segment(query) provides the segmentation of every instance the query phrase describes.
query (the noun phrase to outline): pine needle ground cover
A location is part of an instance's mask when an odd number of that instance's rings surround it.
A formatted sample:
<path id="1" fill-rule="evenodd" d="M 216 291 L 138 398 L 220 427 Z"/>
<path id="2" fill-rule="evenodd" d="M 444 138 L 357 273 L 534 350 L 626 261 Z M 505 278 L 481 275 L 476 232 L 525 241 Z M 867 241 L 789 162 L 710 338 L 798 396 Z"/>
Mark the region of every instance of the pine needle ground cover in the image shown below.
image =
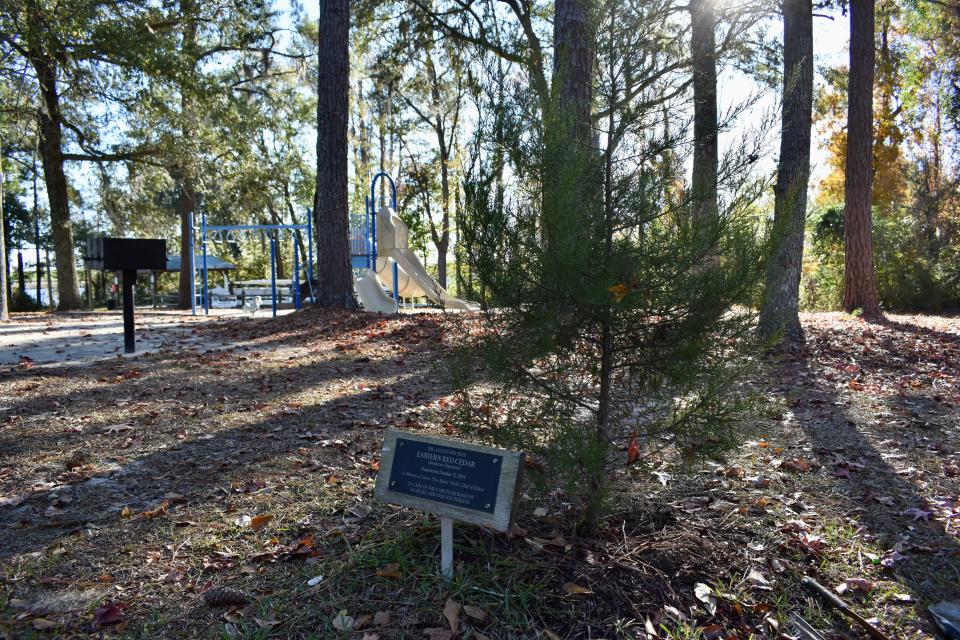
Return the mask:
<path id="1" fill-rule="evenodd" d="M 464 525 L 455 527 L 456 579 L 449 586 L 438 579 L 439 526 L 431 517 L 372 501 L 382 429 L 392 427 L 456 437 L 447 416 L 454 398 L 442 366 L 452 338 L 437 314 L 387 318 L 311 310 L 295 316 L 199 326 L 236 346 L 215 350 L 172 350 L 98 367 L 4 367 L 0 379 L 0 637 L 235 638 L 598 638 L 777 637 L 795 613 L 826 634 L 861 634 L 800 584 L 802 575 L 812 575 L 892 637 L 930 636 L 926 604 L 960 597 L 960 454 L 960 320 L 897 316 L 878 326 L 837 314 L 805 315 L 808 346 L 770 358 L 770 375 L 754 383 L 771 401 L 760 424 L 748 425 L 751 436 L 724 459 L 686 470 L 666 455 L 630 465 L 625 445 L 613 479 L 612 509 L 595 538 L 577 538 L 565 494 L 525 485 L 514 530 L 507 536 Z"/>

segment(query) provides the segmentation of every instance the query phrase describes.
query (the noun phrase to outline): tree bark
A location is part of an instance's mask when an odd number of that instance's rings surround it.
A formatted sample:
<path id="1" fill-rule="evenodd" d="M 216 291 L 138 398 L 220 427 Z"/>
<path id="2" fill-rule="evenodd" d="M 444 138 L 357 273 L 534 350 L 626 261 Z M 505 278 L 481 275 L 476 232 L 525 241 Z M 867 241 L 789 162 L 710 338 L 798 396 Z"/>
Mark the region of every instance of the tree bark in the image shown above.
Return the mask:
<path id="1" fill-rule="evenodd" d="M 596 43 L 594 7 L 594 0 L 555 0 L 554 31 L 554 64 L 551 89 L 552 97 L 544 125 L 543 208 L 543 240 L 545 255 L 561 257 L 559 252 L 549 250 L 562 240 L 557 235 L 562 227 L 568 230 L 585 230 L 590 224 L 586 218 L 599 199 L 600 173 L 592 177 L 589 165 L 594 161 L 591 120 Z M 576 223 L 570 220 L 563 222 L 560 218 L 581 214 L 585 219 Z M 574 238 L 564 238 L 563 242 L 578 244 Z"/>
<path id="2" fill-rule="evenodd" d="M 179 309 L 192 309 L 192 285 L 195 275 L 190 259 L 191 249 L 191 232 L 190 227 L 195 206 L 195 199 L 192 181 L 180 171 L 177 180 L 179 187 L 178 200 L 180 219 L 181 249 L 179 277 Z"/>
<path id="3" fill-rule="evenodd" d="M 813 82 L 813 28 L 811 0 L 785 0 L 783 5 L 784 25 L 784 83 L 781 143 L 775 192 L 774 233 L 774 249 L 768 261 L 763 299 L 758 326 L 758 334 L 763 340 L 779 336 L 792 341 L 803 341 L 804 335 L 799 319 L 799 298 L 810 162 Z"/>
<path id="4" fill-rule="evenodd" d="M 850 0 L 850 65 L 848 87 L 848 119 L 845 179 L 845 202 L 844 231 L 845 267 L 843 306 L 848 313 L 860 308 L 865 319 L 877 319 L 882 317 L 876 292 L 873 259 L 872 228 L 872 197 L 873 91 L 875 59 L 874 26 L 874 0 Z"/>
<path id="5" fill-rule="evenodd" d="M 348 153 L 349 31 L 350 23 L 349 0 L 320 0 L 319 20 L 317 134 L 317 173 L 314 211 L 318 270 L 317 303 L 322 306 L 355 309 L 357 304 L 353 294 L 353 279 L 350 259 L 348 205 Z"/>
<path id="6" fill-rule="evenodd" d="M 560 112 L 564 117 L 572 140 L 586 146 L 590 144 L 592 131 L 591 126 L 591 115 L 595 54 L 595 39 L 591 0 L 555 0 L 554 36 L 555 56 L 553 77 L 554 81 L 554 91 Z"/>
<path id="7" fill-rule="evenodd" d="M 196 208 L 196 193 L 193 178 L 191 158 L 182 156 L 178 161 L 174 178 L 178 187 L 178 201 L 180 216 L 181 250 L 179 277 L 179 309 L 192 309 L 194 303 L 192 299 L 196 272 L 190 258 L 199 239 L 193 236 L 190 227 L 195 218 Z M 180 51 L 192 67 L 196 65 L 197 5 L 193 0 L 181 0 L 179 7 L 183 25 L 183 35 L 180 47 Z M 189 96 L 184 87 L 179 86 L 181 111 L 180 130 L 181 142 L 190 140 L 193 134 L 196 115 Z"/>
<path id="8" fill-rule="evenodd" d="M 69 209 L 69 200 L 62 146 L 62 117 L 56 80 L 56 69 L 53 62 L 38 54 L 32 57 L 31 62 L 37 74 L 40 91 L 41 106 L 38 112 L 38 120 L 40 140 L 39 146 L 50 210 L 52 231 L 57 272 L 59 309 L 64 310 L 82 308 L 82 302 L 79 295 L 74 250 L 74 240 Z"/>
<path id="9" fill-rule="evenodd" d="M 284 265 L 283 254 L 281 248 L 281 240 L 284 236 L 278 233 L 277 239 L 275 260 L 276 268 L 276 277 L 279 279 L 286 279 L 286 271 Z M 278 225 L 283 222 L 271 200 L 267 205 L 271 220 L 271 224 Z"/>
<path id="10" fill-rule="evenodd" d="M 719 154 L 718 149 L 718 131 L 717 80 L 715 32 L 716 28 L 715 0 L 690 0 L 691 28 L 692 79 L 694 98 L 694 129 L 692 183 L 692 217 L 695 222 L 717 220 L 719 210 L 717 184 Z"/>
<path id="11" fill-rule="evenodd" d="M 4 199 L 5 175 L 2 164 L 2 158 L 0 158 L 0 322 L 9 320 L 9 302 L 8 298 L 9 282 L 9 273 L 7 267 L 7 253 L 5 237 L 6 223 L 4 209 Z"/>

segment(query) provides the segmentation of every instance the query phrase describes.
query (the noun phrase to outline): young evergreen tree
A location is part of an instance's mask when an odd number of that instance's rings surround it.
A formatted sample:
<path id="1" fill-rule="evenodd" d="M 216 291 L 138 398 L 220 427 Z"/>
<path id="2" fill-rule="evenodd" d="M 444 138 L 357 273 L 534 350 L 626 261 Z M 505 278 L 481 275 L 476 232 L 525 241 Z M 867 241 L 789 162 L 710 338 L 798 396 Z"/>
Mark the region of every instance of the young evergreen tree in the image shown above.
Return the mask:
<path id="1" fill-rule="evenodd" d="M 614 4 L 583 14 L 583 4 L 562 10 L 558 3 L 554 30 L 575 60 L 557 62 L 553 92 L 555 102 L 542 121 L 521 102 L 506 105 L 504 146 L 513 166 L 505 204 L 489 186 L 495 182 L 492 165 L 478 167 L 465 182 L 465 215 L 461 231 L 472 275 L 487 295 L 479 328 L 465 320 L 471 341 L 454 365 L 459 394 L 456 417 L 459 427 L 498 443 L 525 449 L 565 486 L 570 501 L 580 505 L 578 529 L 588 534 L 600 527 L 612 470 L 623 465 L 613 452 L 637 435 L 639 448 L 647 452 L 668 447 L 689 461 L 731 445 L 754 401 L 739 385 L 744 370 L 750 366 L 748 333 L 752 320 L 745 304 L 761 276 L 763 250 L 754 239 L 745 184 L 726 183 L 731 204 L 705 232 L 691 230 L 688 200 L 683 200 L 682 164 L 663 161 L 682 146 L 680 139 L 657 124 L 662 106 L 658 101 L 626 102 L 629 60 L 644 51 L 624 51 L 622 38 L 632 38 L 645 22 L 643 13 L 621 15 Z M 578 32 L 592 34 L 604 65 L 586 64 L 589 41 L 563 35 Z M 582 123 L 594 102 L 605 117 L 598 121 L 599 137 Z M 598 68 L 603 78 L 585 87 L 582 72 Z M 634 46 L 647 46 L 649 41 L 639 37 Z"/>

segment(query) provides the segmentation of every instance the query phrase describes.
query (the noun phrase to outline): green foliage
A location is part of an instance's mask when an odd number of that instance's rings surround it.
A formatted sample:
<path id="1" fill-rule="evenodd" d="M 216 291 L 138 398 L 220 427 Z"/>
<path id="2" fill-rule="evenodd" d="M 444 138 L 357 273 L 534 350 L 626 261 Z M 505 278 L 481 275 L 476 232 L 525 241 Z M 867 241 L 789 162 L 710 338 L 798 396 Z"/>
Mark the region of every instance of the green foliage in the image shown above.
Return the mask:
<path id="1" fill-rule="evenodd" d="M 526 132 L 541 130 L 519 109 L 505 114 L 514 121 L 507 129 L 525 134 L 508 140 L 508 155 L 520 159 L 508 203 L 501 202 L 488 186 L 496 181 L 489 167 L 479 166 L 465 183 L 467 217 L 460 230 L 473 276 L 488 294 L 480 327 L 465 323 L 471 343 L 453 366 L 461 400 L 457 421 L 463 429 L 503 445 L 522 448 L 544 463 L 546 486 L 565 485 L 569 500 L 584 504 L 587 518 L 606 493 L 607 470 L 625 461 L 613 459 L 613 451 L 636 433 L 647 456 L 668 448 L 687 462 L 714 455 L 734 444 L 756 402 L 741 385 L 744 373 L 755 365 L 747 339 L 753 316 L 742 303 L 751 298 L 762 273 L 764 247 L 755 237 L 749 199 L 732 184 L 725 185 L 739 193 L 715 223 L 692 228 L 686 201 L 676 206 L 676 187 L 683 179 L 671 168 L 649 160 L 621 163 L 611 148 L 605 164 L 596 149 L 531 141 Z M 676 145 L 671 137 L 633 139 L 628 151 L 641 159 L 657 158 Z M 537 181 L 547 165 L 553 178 L 548 186 Z M 547 120 L 547 136 L 559 130 Z"/>
<path id="2" fill-rule="evenodd" d="M 874 209 L 874 258 L 878 296 L 884 308 L 893 311 L 943 312 L 960 308 L 960 253 L 948 245 L 938 250 L 932 247 L 924 225 L 906 209 L 885 215 Z M 816 212 L 812 217 L 811 247 L 804 265 L 803 305 L 812 310 L 834 310 L 840 307 L 844 281 L 843 208 L 835 206 Z"/>

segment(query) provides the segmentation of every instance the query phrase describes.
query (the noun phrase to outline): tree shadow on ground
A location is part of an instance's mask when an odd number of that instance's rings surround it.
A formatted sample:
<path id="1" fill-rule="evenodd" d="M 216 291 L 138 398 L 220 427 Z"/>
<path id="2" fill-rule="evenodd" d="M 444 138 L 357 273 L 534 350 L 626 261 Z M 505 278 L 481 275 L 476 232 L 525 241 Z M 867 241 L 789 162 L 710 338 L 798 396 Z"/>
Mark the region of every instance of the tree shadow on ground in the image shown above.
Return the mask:
<path id="1" fill-rule="evenodd" d="M 439 354 L 431 343 L 402 351 L 402 366 L 392 350 L 382 361 L 367 356 L 303 357 L 296 365 L 263 370 L 268 380 L 257 385 L 254 352 L 281 345 L 281 336 L 266 336 L 261 343 L 242 349 L 188 356 L 165 355 L 152 362 L 123 362 L 117 370 L 143 370 L 143 377 L 124 382 L 123 395 L 136 396 L 138 388 L 151 393 L 141 399 L 160 408 L 160 413 L 140 428 L 142 441 L 134 444 L 129 455 L 116 451 L 122 464 L 110 473 L 63 486 L 47 487 L 28 493 L 22 503 L 0 507 L 0 519 L 8 528 L 0 529 L 0 558 L 40 551 L 82 530 L 128 526 L 117 517 L 119 505 L 129 505 L 134 512 L 155 505 L 169 491 L 184 495 L 192 507 L 215 503 L 212 492 L 263 471 L 264 464 L 296 453 L 318 438 L 350 438 L 367 443 L 377 443 L 381 428 L 402 421 L 404 411 L 427 405 L 450 391 L 434 374 Z M 58 434 L 52 443 L 44 433 L 11 436 L 0 441 L 0 464 L 13 464 L 24 455 L 85 444 L 89 449 L 117 446 L 127 432 L 111 436 L 95 435 L 92 442 L 83 434 Z M 118 391 L 106 385 L 99 397 L 90 399 L 88 389 L 58 390 L 55 386 L 46 389 L 41 402 L 22 400 L 15 408 L 26 416 L 46 414 L 55 401 L 61 408 L 60 417 L 79 418 L 92 406 Z M 407 330 L 376 324 L 381 330 L 377 335 L 362 334 L 367 346 L 382 351 Z M 182 367 L 223 356 L 226 365 L 195 379 Z M 292 408 L 288 405 L 304 389 L 325 389 L 324 399 Z M 200 407 L 195 416 L 183 415 L 179 404 L 160 407 L 159 402 L 183 398 Z M 256 396 L 232 403 L 222 399 L 242 387 Z M 45 509 L 66 492 L 71 499 L 52 515 Z M 216 426 L 231 412 L 234 424 L 224 429 Z M 374 323 L 360 320 L 354 328 L 364 332 Z M 309 352 L 314 346 L 302 343 L 302 336 L 293 346 Z M 184 439 L 172 439 L 172 432 L 184 428 Z M 346 454 L 340 456 L 345 466 L 354 464 Z M 80 375 L 96 380 L 97 373 L 86 371 Z M 346 383 L 354 383 L 349 392 L 341 388 Z M 244 358 L 245 368 L 238 365 L 237 358 Z M 142 422 L 142 414 L 130 421 Z M 336 446 L 330 452 L 340 455 Z"/>
<path id="2" fill-rule="evenodd" d="M 824 482 L 824 496 L 828 493 L 841 497 L 848 507 L 845 514 L 881 546 L 889 551 L 893 560 L 891 577 L 911 592 L 918 603 L 924 605 L 940 600 L 960 598 L 960 540 L 939 520 L 915 520 L 907 510 L 926 505 L 928 499 L 919 486 L 890 464 L 889 452 L 880 451 L 866 430 L 865 417 L 873 416 L 840 395 L 834 385 L 824 379 L 811 359 L 802 355 L 796 361 L 784 363 L 778 372 L 782 380 L 798 380 L 801 387 L 791 407 L 810 443 L 827 468 L 828 476 L 834 462 L 844 461 L 864 464 L 863 468 L 853 472 L 850 479 L 830 475 Z M 904 557 L 892 556 L 894 550 Z"/>

